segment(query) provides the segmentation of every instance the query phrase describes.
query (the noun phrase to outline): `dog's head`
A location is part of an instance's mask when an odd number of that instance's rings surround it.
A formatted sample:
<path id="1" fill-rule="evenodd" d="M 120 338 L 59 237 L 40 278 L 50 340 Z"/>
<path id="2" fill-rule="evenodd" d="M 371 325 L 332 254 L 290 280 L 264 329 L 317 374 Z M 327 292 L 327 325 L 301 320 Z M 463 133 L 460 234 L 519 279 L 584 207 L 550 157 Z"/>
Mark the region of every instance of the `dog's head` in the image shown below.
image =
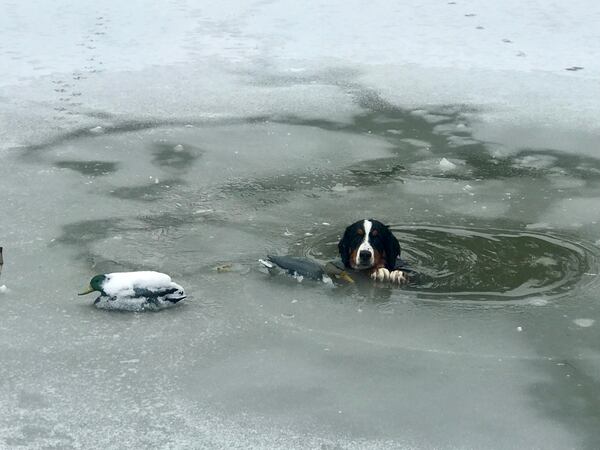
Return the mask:
<path id="1" fill-rule="evenodd" d="M 347 227 L 341 239 L 338 244 L 339 253 L 345 266 L 354 269 L 359 270 L 384 267 L 390 270 L 394 270 L 397 258 L 400 254 L 400 246 L 398 241 L 386 225 L 374 219 L 366 219 L 358 221 Z"/>

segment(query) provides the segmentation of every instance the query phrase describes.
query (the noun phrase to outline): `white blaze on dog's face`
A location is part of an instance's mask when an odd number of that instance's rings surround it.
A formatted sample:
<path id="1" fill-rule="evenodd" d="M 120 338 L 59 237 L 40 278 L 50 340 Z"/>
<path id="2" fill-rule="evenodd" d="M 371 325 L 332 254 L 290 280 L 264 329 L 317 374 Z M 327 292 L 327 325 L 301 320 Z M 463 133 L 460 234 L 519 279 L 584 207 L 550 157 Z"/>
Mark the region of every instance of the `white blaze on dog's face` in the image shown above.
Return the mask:
<path id="1" fill-rule="evenodd" d="M 373 267 L 375 262 L 374 251 L 369 239 L 373 223 L 369 220 L 364 220 L 362 226 L 362 230 L 364 233 L 364 237 L 362 242 L 357 249 L 351 262 L 354 269 L 364 269 Z"/>

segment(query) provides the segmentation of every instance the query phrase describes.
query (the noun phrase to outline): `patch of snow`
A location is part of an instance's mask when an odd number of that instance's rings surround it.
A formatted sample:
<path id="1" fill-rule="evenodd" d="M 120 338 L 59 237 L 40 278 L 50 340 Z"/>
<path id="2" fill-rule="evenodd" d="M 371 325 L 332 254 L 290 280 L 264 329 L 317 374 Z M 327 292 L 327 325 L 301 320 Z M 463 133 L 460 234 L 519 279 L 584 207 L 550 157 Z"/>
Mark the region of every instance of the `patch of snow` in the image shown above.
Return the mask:
<path id="1" fill-rule="evenodd" d="M 433 145 L 430 143 L 422 140 L 411 138 L 405 138 L 400 141 L 405 142 L 415 147 L 422 148 L 429 148 Z"/>
<path id="2" fill-rule="evenodd" d="M 543 222 L 537 222 L 539 223 L 534 223 L 528 224 L 524 227 L 527 229 L 549 229 L 553 228 L 549 223 Z"/>
<path id="3" fill-rule="evenodd" d="M 332 286 L 334 286 L 334 282 L 333 282 L 332 278 L 327 275 L 323 275 L 322 277 L 322 281 L 327 285 Z"/>
<path id="4" fill-rule="evenodd" d="M 549 155 L 528 155 L 515 160 L 513 166 L 518 167 L 534 169 L 546 169 L 552 167 L 556 162 L 557 158 L 553 156 Z"/>
<path id="5" fill-rule="evenodd" d="M 304 277 L 296 272 L 293 272 L 295 273 L 291 276 L 295 279 L 300 283 L 303 281 Z"/>
<path id="6" fill-rule="evenodd" d="M 542 256 L 534 261 L 534 265 L 539 265 L 547 267 L 559 265 L 557 260 L 550 257 L 544 256 Z"/>
<path id="7" fill-rule="evenodd" d="M 156 290 L 172 284 L 170 276 L 159 272 L 151 271 L 137 271 L 135 272 L 119 272 L 107 274 L 107 279 L 102 287 L 109 296 L 116 297 L 122 296 L 125 297 L 134 295 L 134 287 L 140 287 L 152 290 Z"/>
<path id="8" fill-rule="evenodd" d="M 263 259 L 259 259 L 258 261 L 265 267 L 269 269 L 271 269 L 275 267 L 271 262 Z"/>
<path id="9" fill-rule="evenodd" d="M 534 306 L 545 306 L 549 304 L 549 302 L 547 299 L 541 298 L 531 298 L 528 303 Z"/>
<path id="10" fill-rule="evenodd" d="M 573 321 L 575 324 L 581 327 L 588 328 L 586 327 L 591 327 L 595 322 L 595 320 L 593 319 L 584 318 L 574 319 Z"/>
<path id="11" fill-rule="evenodd" d="M 357 187 L 347 185 L 339 184 L 341 183 L 337 183 L 330 189 L 334 192 L 346 192 L 357 189 L 355 188 Z"/>

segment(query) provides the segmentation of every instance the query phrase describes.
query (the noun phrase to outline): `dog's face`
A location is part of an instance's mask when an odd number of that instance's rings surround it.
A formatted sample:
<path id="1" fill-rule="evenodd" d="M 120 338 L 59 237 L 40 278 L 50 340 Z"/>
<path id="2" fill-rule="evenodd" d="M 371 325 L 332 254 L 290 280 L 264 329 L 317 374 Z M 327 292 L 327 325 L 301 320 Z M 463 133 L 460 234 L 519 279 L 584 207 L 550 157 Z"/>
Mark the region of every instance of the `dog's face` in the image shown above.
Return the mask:
<path id="1" fill-rule="evenodd" d="M 397 257 L 400 255 L 400 246 L 398 241 L 385 224 L 373 219 L 366 219 L 354 223 L 346 228 L 345 232 L 338 245 L 340 255 L 345 266 L 353 269 L 360 270 L 384 267 L 390 270 L 394 270 Z"/>

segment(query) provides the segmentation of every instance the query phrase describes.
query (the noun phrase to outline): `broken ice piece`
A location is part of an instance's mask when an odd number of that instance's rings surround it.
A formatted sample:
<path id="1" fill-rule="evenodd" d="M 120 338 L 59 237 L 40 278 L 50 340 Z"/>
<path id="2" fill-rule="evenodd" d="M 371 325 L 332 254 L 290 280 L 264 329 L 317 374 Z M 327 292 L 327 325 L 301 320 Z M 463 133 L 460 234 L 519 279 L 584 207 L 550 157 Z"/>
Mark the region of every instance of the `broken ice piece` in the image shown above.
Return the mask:
<path id="1" fill-rule="evenodd" d="M 445 157 L 441 159 L 439 163 L 439 167 L 443 170 L 451 170 L 456 168 L 456 164 L 453 163 Z"/>

